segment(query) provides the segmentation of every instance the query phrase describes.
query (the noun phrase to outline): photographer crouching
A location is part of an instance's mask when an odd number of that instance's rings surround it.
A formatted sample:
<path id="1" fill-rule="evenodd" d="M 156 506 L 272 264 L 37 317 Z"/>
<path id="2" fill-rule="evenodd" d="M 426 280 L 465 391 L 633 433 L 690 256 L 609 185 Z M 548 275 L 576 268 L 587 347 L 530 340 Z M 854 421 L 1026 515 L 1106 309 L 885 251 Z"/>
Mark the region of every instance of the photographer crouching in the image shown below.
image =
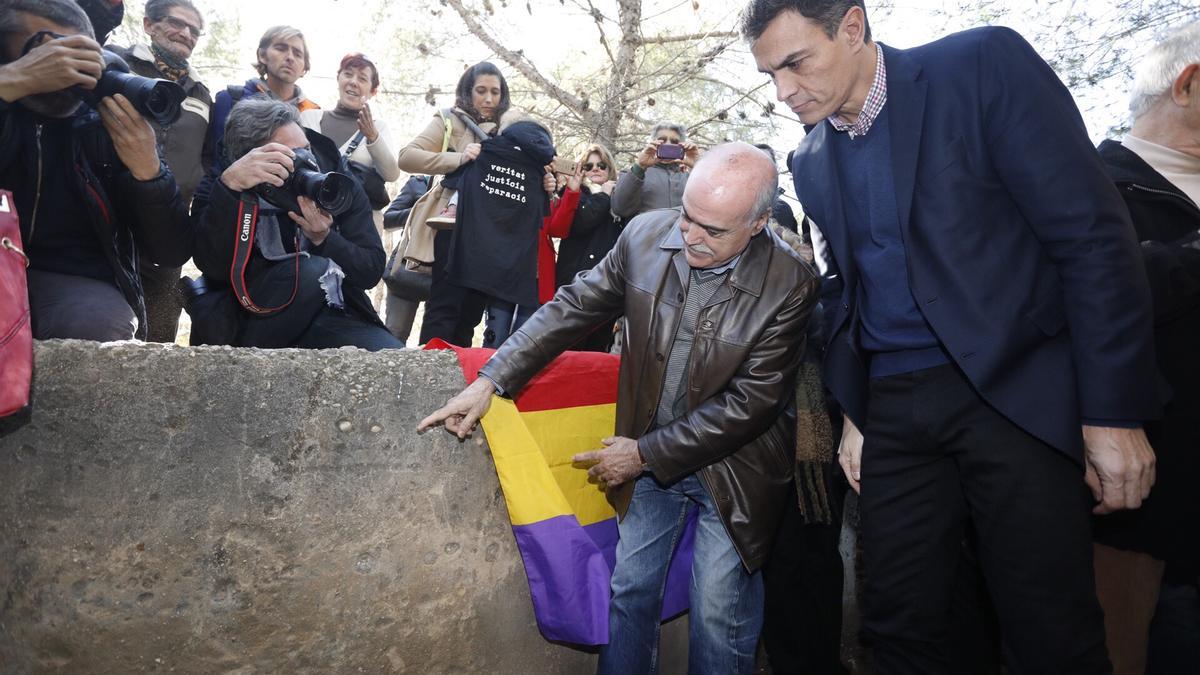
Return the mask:
<path id="1" fill-rule="evenodd" d="M 200 295 L 188 304 L 194 320 L 192 344 L 211 343 L 270 348 L 327 348 L 354 346 L 373 351 L 404 346 L 385 329 L 365 293 L 380 281 L 386 257 L 366 195 L 349 173 L 334 143 L 318 133 L 302 129 L 295 107 L 272 99 L 246 99 L 234 105 L 225 124 L 222 157 L 197 190 L 192 206 L 197 225 L 195 260 L 208 286 L 228 284 L 228 291 Z"/>
<path id="2" fill-rule="evenodd" d="M 101 49 L 85 14 L 72 0 L 0 0 L 0 187 L 13 193 L 26 258 L 32 328 L 35 339 L 66 338 L 107 341 L 146 337 L 144 298 L 138 272 L 138 251 L 157 265 L 180 266 L 191 256 L 192 228 L 173 176 L 159 157 L 153 130 L 139 109 L 168 116 L 179 107 L 170 84 L 123 75 L 121 59 Z"/>

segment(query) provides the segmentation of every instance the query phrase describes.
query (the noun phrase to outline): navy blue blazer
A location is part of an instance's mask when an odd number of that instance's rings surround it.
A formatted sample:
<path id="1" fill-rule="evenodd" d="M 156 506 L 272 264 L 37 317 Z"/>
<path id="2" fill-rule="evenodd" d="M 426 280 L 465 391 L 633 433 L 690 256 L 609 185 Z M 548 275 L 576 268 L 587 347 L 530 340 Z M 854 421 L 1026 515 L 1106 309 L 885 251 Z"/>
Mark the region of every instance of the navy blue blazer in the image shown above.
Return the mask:
<path id="1" fill-rule="evenodd" d="M 1082 462 L 1082 419 L 1139 422 L 1160 414 L 1152 338 L 1152 304 L 1128 212 L 1089 139 L 1081 117 L 1067 89 L 1025 40 L 1007 28 L 988 27 L 962 32 L 907 51 L 883 46 L 889 95 L 882 114 L 889 115 L 894 182 L 911 290 L 933 332 L 984 399 L 1018 426 L 1077 460 Z M 828 387 L 860 429 L 865 422 L 867 361 L 858 341 L 857 282 L 843 209 L 843 195 L 828 142 L 835 131 L 824 121 L 811 130 L 794 154 L 792 169 L 799 199 L 827 240 L 831 260 L 821 293 L 830 319 L 825 370 Z"/>

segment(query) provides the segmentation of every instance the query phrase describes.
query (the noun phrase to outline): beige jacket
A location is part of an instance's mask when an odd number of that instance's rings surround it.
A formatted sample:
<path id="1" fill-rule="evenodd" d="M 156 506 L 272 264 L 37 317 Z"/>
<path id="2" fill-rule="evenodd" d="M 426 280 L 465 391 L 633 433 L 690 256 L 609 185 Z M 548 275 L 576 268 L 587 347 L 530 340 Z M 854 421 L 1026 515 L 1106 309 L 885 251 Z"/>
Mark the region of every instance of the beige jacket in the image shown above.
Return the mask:
<path id="1" fill-rule="evenodd" d="M 472 143 L 477 143 L 483 140 L 476 137 L 456 115 L 451 116 L 451 134 L 447 150 L 442 152 L 445 129 L 443 117 L 440 112 L 435 113 L 426 128 L 398 152 L 398 165 L 401 170 L 413 175 L 444 175 L 453 171 L 465 162 L 465 158 L 461 149 Z M 489 132 L 495 127 L 495 123 L 482 123 L 481 128 Z"/>

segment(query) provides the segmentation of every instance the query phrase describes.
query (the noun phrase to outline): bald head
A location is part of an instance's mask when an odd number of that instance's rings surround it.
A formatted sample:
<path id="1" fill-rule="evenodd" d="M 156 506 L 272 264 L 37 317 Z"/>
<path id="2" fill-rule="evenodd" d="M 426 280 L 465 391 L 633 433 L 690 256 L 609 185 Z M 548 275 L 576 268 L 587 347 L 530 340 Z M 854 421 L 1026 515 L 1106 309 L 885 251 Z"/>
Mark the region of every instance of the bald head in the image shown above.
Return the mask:
<path id="1" fill-rule="evenodd" d="M 778 191 L 778 171 L 773 161 L 762 150 L 744 142 L 733 142 L 715 146 L 704 154 L 696 164 L 689 177 L 684 194 L 698 199 L 701 191 L 713 199 L 723 201 L 731 207 L 741 204 L 739 214 L 747 227 L 751 226 L 759 217 L 770 212 Z"/>
<path id="2" fill-rule="evenodd" d="M 701 157 L 690 174 L 682 198 L 683 215 L 680 220 L 688 261 L 693 268 L 716 268 L 730 261 L 743 251 L 753 236 L 761 232 L 767 221 L 777 192 L 778 174 L 773 160 L 760 150 L 746 143 L 729 143 L 714 147 Z"/>

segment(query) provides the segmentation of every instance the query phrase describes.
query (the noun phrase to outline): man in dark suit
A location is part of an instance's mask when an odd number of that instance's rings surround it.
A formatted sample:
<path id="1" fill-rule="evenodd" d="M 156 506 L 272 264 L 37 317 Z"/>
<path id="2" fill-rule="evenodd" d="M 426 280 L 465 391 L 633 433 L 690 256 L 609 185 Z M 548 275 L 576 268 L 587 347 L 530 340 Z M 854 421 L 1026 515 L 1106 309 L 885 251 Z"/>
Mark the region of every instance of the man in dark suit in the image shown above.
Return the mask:
<path id="1" fill-rule="evenodd" d="M 1093 579 L 1086 480 L 1100 512 L 1140 506 L 1154 480 L 1154 456 L 1140 425 L 1159 414 L 1151 328 L 1151 303 L 1128 214 L 1092 146 L 1070 95 L 1043 60 L 1014 32 L 999 27 L 973 30 L 905 51 L 872 42 L 862 0 L 753 0 L 742 21 L 759 69 L 773 79 L 779 95 L 811 130 L 794 155 L 792 167 L 798 198 L 828 240 L 829 266 L 822 295 L 830 316 L 826 382 L 847 414 L 839 458 L 854 489 L 860 489 L 866 572 L 864 630 L 874 639 L 878 673 L 947 673 L 948 605 L 965 522 L 973 522 L 986 583 L 998 609 L 1008 667 L 1016 673 L 1107 672 L 1109 666 Z"/>

